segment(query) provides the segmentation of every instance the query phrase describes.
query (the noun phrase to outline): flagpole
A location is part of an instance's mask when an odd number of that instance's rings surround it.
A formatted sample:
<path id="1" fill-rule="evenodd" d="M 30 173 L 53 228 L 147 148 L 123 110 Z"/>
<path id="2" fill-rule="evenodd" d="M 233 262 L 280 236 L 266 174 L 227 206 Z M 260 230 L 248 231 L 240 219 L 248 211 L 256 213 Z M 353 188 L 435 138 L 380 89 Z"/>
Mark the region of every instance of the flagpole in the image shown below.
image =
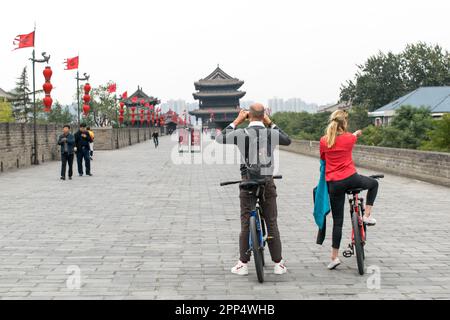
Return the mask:
<path id="1" fill-rule="evenodd" d="M 33 128 L 34 146 L 32 156 L 32 162 L 35 166 L 39 164 L 38 155 L 37 133 L 37 118 L 36 105 L 35 74 L 35 50 L 33 47 L 32 58 L 32 64 L 33 92 Z"/>
<path id="2" fill-rule="evenodd" d="M 115 93 L 114 102 L 114 107 L 116 119 L 117 128 L 116 141 L 116 149 L 119 149 L 119 135 L 120 125 L 118 120 L 117 103 L 117 93 Z"/>
<path id="3" fill-rule="evenodd" d="M 80 99 L 79 94 L 80 96 L 79 83 L 79 71 L 77 68 L 77 78 L 76 76 L 77 82 L 77 114 L 78 126 L 80 126 Z"/>
<path id="4" fill-rule="evenodd" d="M 34 22 L 33 46 L 32 58 L 33 88 L 33 125 L 34 149 L 32 154 L 33 158 L 32 162 L 35 166 L 39 164 L 38 155 L 37 132 L 37 118 L 36 106 L 35 73 L 35 61 L 36 63 L 35 54 L 36 30 L 36 22 Z"/>

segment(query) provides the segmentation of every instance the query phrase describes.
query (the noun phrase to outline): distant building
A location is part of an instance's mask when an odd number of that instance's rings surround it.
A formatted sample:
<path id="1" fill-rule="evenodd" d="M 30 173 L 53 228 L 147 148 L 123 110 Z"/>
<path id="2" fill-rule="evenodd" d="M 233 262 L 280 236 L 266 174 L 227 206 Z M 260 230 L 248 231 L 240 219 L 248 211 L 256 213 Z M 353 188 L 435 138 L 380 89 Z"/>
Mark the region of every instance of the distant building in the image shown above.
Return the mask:
<path id="1" fill-rule="evenodd" d="M 326 112 L 331 112 L 331 113 L 338 110 L 343 110 L 347 111 L 351 109 L 352 106 L 351 103 L 345 102 L 340 102 L 335 104 L 319 107 L 319 108 L 317 112 L 319 113 Z"/>
<path id="2" fill-rule="evenodd" d="M 13 101 L 15 98 L 16 97 L 12 94 L 6 91 L 1 88 L 0 89 L 0 101 Z"/>
<path id="3" fill-rule="evenodd" d="M 231 77 L 218 66 L 217 68 L 208 76 L 194 83 L 196 91 L 193 94 L 194 99 L 199 101 L 199 108 L 188 113 L 192 115 L 197 119 L 201 119 L 203 125 L 207 125 L 212 128 L 224 128 L 231 121 L 235 119 L 239 112 L 240 103 L 240 99 L 245 96 L 246 92 L 239 90 L 244 83 L 244 81 Z"/>
<path id="4" fill-rule="evenodd" d="M 274 98 L 268 100 L 268 106 L 273 114 L 279 112 L 306 112 L 313 113 L 317 112 L 318 106 L 315 104 L 306 103 L 306 102 L 299 98 L 292 98 L 285 100 L 281 98 L 274 97 Z"/>
<path id="5" fill-rule="evenodd" d="M 421 107 L 427 107 L 434 118 L 439 118 L 446 113 L 450 113 L 450 86 L 442 86 L 440 87 L 421 87 L 390 103 L 374 111 L 369 113 L 369 117 L 374 118 L 376 125 L 382 125 L 389 124 L 392 119 L 395 115 L 396 110 L 403 106 L 410 106 L 418 108 Z"/>

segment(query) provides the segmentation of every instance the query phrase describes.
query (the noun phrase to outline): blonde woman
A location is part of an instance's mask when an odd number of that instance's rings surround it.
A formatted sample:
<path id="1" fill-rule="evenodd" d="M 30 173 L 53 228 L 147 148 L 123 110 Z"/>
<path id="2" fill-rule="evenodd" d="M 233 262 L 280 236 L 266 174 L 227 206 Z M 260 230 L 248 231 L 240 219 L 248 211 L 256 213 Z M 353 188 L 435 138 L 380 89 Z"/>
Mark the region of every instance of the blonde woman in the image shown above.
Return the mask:
<path id="1" fill-rule="evenodd" d="M 348 116 L 347 112 L 340 110 L 336 110 L 330 117 L 328 126 L 326 130 L 326 135 L 320 139 L 320 155 L 321 159 L 326 161 L 326 179 L 328 186 L 333 221 L 332 248 L 331 262 L 328 266 L 328 269 L 333 270 L 342 263 L 338 257 L 341 239 L 344 216 L 345 194 L 346 190 L 354 188 L 361 188 L 368 191 L 365 210 L 365 214 L 363 218 L 364 223 L 370 226 L 374 226 L 377 222 L 371 215 L 372 208 L 377 195 L 378 187 L 378 182 L 374 179 L 364 176 L 358 174 L 355 167 L 352 157 L 352 150 L 357 140 L 362 134 L 361 129 L 352 134 L 347 132 L 348 120 Z"/>

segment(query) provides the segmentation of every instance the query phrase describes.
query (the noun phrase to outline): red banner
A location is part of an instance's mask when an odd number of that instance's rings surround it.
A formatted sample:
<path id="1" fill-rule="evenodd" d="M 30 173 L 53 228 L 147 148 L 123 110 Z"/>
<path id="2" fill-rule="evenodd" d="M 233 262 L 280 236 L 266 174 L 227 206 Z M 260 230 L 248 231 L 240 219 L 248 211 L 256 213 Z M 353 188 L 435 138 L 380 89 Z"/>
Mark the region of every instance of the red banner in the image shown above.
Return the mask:
<path id="1" fill-rule="evenodd" d="M 21 48 L 34 47 L 35 31 L 31 32 L 31 33 L 23 35 L 19 35 L 14 39 L 13 43 L 16 47 L 17 46 L 14 50 L 21 49 Z"/>
<path id="2" fill-rule="evenodd" d="M 69 58 L 65 60 L 66 65 L 66 69 L 64 70 L 69 70 L 78 69 L 79 63 L 79 56 L 71 58 Z"/>

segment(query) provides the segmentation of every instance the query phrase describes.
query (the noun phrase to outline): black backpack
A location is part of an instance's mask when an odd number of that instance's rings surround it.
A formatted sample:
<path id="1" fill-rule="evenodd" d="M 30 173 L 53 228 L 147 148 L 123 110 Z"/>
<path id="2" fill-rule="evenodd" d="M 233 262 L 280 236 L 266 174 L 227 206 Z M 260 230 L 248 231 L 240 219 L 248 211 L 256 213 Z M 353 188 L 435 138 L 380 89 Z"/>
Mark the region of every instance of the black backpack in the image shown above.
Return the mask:
<path id="1" fill-rule="evenodd" d="M 264 128 L 248 128 L 244 129 L 245 135 L 245 164 L 247 176 L 248 179 L 260 179 L 272 175 L 272 159 L 271 136 L 271 130 Z M 255 133 L 253 134 L 249 131 L 251 130 Z"/>

